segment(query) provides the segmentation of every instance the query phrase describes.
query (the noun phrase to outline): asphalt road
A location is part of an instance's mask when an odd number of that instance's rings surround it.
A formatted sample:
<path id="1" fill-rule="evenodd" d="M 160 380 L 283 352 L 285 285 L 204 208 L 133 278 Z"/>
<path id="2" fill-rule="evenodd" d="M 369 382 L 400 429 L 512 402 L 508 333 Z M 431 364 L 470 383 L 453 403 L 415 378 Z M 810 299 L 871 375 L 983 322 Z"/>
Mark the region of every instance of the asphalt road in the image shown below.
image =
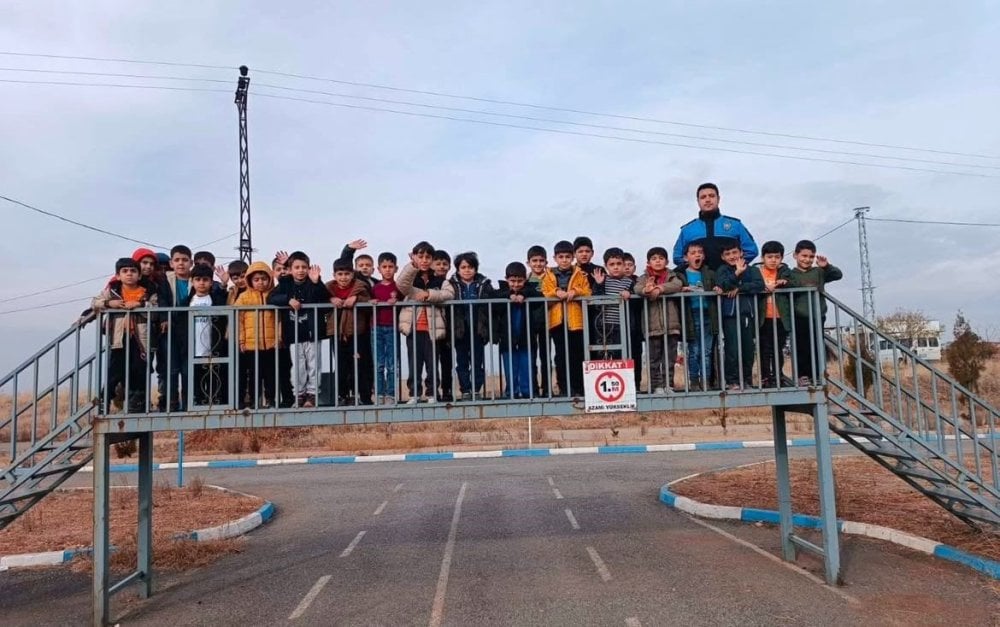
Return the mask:
<path id="1" fill-rule="evenodd" d="M 660 485 L 693 472 L 768 458 L 769 450 L 737 451 L 490 459 L 416 463 L 384 463 L 202 471 L 205 480 L 273 499 L 280 511 L 274 522 L 248 536 L 244 551 L 196 571 L 157 578 L 157 593 L 147 601 L 116 597 L 113 614 L 128 625 L 627 625 L 710 625 L 995 624 L 1000 606 L 986 579 L 960 567 L 886 544 L 854 538 L 843 538 L 844 586 L 834 590 L 773 558 L 779 551 L 776 528 L 696 521 L 657 502 Z M 60 568 L 0 573 L 0 623 L 7 625 L 64 625 L 89 624 L 89 578 Z M 798 564 L 820 575 L 821 563 L 801 556 Z"/>

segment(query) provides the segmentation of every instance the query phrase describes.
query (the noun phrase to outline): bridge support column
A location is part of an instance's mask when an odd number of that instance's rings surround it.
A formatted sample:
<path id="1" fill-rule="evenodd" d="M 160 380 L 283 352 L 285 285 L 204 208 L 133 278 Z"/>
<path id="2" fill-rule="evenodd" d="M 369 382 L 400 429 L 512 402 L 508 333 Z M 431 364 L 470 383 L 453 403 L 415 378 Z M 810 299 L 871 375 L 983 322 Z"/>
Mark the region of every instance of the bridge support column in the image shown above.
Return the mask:
<path id="1" fill-rule="evenodd" d="M 139 459 L 137 493 L 138 501 L 137 558 L 137 570 L 140 574 L 140 598 L 147 598 L 152 595 L 153 579 L 152 563 L 153 553 L 152 545 L 153 541 L 153 436 L 151 432 L 138 434 L 138 443 Z"/>
<path id="2" fill-rule="evenodd" d="M 94 454 L 93 459 L 93 488 L 94 496 L 93 519 L 93 540 L 92 621 L 93 625 L 101 627 L 109 623 L 109 554 L 110 548 L 109 529 L 110 517 L 109 498 L 109 438 L 105 433 L 95 432 L 93 439 Z"/>
<path id="3" fill-rule="evenodd" d="M 775 451 L 776 474 L 778 495 L 779 513 L 782 552 L 785 560 L 794 562 L 796 558 L 796 550 L 792 538 L 794 533 L 788 451 L 784 408 L 775 405 L 772 409 L 773 432 Z"/>
<path id="4" fill-rule="evenodd" d="M 840 576 L 840 560 L 839 541 L 835 499 L 835 489 L 827 408 L 826 403 L 816 403 L 813 408 L 814 430 L 816 442 L 816 452 L 824 558 L 826 580 L 829 585 L 838 585 Z"/>

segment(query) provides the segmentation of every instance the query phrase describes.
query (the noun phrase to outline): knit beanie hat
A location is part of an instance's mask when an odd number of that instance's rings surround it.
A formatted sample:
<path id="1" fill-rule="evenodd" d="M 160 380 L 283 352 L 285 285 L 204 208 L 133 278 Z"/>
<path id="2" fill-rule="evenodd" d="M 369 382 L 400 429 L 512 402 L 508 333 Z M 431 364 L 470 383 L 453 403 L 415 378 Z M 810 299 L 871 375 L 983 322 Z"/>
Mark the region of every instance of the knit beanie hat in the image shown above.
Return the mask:
<path id="1" fill-rule="evenodd" d="M 158 260 L 157 255 L 152 250 L 145 248 L 137 248 L 132 254 L 131 258 L 138 263 L 145 257 L 151 257 L 156 263 Z"/>

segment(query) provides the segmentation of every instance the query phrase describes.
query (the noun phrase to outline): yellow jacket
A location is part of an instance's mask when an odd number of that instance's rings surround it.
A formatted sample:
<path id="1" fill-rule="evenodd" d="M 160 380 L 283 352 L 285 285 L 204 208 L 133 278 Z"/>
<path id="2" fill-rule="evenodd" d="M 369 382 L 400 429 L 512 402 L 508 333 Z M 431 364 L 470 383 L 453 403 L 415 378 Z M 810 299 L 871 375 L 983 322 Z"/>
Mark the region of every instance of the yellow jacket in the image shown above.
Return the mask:
<path id="1" fill-rule="evenodd" d="M 280 329 L 277 323 L 276 312 L 272 309 L 254 309 L 256 310 L 238 313 L 238 334 L 239 350 L 244 351 L 273 350 L 280 342 Z M 273 287 L 273 280 L 270 267 L 265 262 L 255 262 L 249 266 L 246 276 L 249 287 L 240 294 L 235 303 L 236 307 L 267 307 L 267 299 Z M 250 287 L 251 274 L 264 272 L 269 278 L 267 288 L 263 291 L 258 291 Z"/>
<path id="2" fill-rule="evenodd" d="M 562 324 L 564 306 L 567 313 L 568 321 L 568 331 L 583 331 L 583 316 L 582 305 L 578 299 L 591 296 L 590 284 L 585 273 L 578 267 L 574 265 L 568 286 L 568 290 L 575 291 L 576 295 L 572 301 L 549 304 L 549 327 L 554 328 Z M 558 285 L 553 269 L 549 268 L 541 280 L 541 290 L 544 296 L 551 298 L 555 297 Z"/>

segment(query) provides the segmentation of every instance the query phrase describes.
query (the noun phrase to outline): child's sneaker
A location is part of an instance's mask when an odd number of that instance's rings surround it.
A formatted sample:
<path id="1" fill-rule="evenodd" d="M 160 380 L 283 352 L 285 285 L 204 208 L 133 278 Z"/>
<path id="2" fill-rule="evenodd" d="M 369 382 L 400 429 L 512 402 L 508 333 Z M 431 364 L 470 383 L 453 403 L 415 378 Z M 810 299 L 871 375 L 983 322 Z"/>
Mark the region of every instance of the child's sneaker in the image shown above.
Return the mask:
<path id="1" fill-rule="evenodd" d="M 304 395 L 304 400 L 301 405 L 303 407 L 310 408 L 315 407 L 315 395 L 309 394 Z"/>
<path id="2" fill-rule="evenodd" d="M 801 387 L 806 387 L 810 386 L 812 382 L 810 378 L 805 376 L 800 376 L 798 379 L 798 385 Z"/>
<path id="3" fill-rule="evenodd" d="M 661 387 L 656 387 L 653 391 L 654 396 L 655 395 L 662 395 L 666 393 L 666 391 L 665 387 L 659 386 Z"/>
<path id="4" fill-rule="evenodd" d="M 417 404 L 419 400 L 417 396 L 411 396 L 406 402 L 405 404 L 409 405 L 413 405 Z"/>
<path id="5" fill-rule="evenodd" d="M 727 385 L 727 391 L 740 391 L 742 390 L 742 386 L 741 386 L 737 383 L 732 383 Z"/>

